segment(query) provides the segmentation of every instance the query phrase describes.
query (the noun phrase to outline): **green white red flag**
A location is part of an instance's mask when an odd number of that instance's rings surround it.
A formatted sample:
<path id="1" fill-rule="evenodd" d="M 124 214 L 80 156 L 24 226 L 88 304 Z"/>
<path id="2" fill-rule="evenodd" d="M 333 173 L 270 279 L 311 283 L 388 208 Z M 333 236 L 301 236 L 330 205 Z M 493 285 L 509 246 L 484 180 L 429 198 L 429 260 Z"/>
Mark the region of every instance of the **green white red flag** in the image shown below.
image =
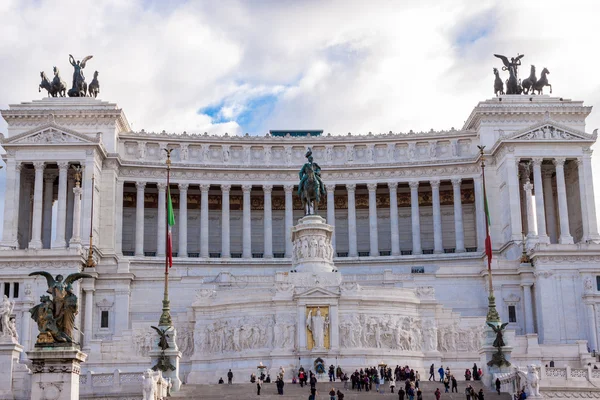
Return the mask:
<path id="1" fill-rule="evenodd" d="M 167 247 L 166 252 L 169 268 L 172 267 L 173 263 L 172 237 L 172 228 L 175 223 L 175 219 L 173 209 L 172 201 L 170 193 L 170 189 L 171 188 L 167 187 Z"/>

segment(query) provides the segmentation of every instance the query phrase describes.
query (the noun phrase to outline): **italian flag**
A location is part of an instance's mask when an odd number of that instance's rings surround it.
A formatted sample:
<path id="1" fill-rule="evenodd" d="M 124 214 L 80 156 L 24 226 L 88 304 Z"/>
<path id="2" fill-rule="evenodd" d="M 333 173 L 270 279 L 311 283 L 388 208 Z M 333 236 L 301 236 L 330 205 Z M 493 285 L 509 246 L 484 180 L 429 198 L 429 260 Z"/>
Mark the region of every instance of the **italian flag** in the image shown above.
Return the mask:
<path id="1" fill-rule="evenodd" d="M 483 181 L 483 187 L 484 207 L 485 215 L 486 231 L 485 246 L 485 250 L 488 260 L 488 268 L 491 268 L 492 252 L 492 246 L 490 232 L 491 223 L 487 198 L 485 186 L 485 178 Z"/>
<path id="2" fill-rule="evenodd" d="M 175 223 L 175 219 L 173 209 L 172 201 L 170 193 L 170 189 L 171 188 L 167 187 L 167 245 L 166 254 L 169 268 L 172 267 L 173 261 L 172 238 L 172 228 Z"/>

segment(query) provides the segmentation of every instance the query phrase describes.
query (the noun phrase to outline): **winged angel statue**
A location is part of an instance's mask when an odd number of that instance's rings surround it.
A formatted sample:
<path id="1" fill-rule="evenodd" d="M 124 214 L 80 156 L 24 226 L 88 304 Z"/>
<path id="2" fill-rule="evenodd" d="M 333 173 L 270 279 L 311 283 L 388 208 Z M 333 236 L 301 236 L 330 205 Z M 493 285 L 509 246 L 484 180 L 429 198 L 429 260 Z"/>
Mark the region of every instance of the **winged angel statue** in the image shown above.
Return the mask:
<path id="1" fill-rule="evenodd" d="M 83 278 L 91 278 L 91 275 L 83 273 L 74 273 L 69 275 L 63 281 L 63 276 L 59 274 L 54 279 L 50 273 L 43 271 L 37 271 L 29 274 L 29 276 L 35 276 L 40 275 L 46 277 L 48 288 L 46 292 L 52 295 L 52 299 L 47 295 L 42 295 L 40 299 L 41 303 L 35 306 L 29 310 L 34 321 L 38 324 L 38 328 L 40 332 L 37 338 L 36 345 L 59 344 L 63 344 L 72 343 L 73 330 L 75 329 L 75 317 L 78 313 L 78 306 L 77 297 L 73 292 L 72 284 L 76 281 Z"/>
<path id="2" fill-rule="evenodd" d="M 83 69 L 85 68 L 87 61 L 93 57 L 92 55 L 85 57 L 81 60 L 76 61 L 72 55 L 69 55 L 69 62 L 74 68 L 72 84 L 72 88 L 68 92 L 68 97 L 85 97 L 87 92 L 87 84 L 85 81 L 85 77 L 83 73 Z"/>

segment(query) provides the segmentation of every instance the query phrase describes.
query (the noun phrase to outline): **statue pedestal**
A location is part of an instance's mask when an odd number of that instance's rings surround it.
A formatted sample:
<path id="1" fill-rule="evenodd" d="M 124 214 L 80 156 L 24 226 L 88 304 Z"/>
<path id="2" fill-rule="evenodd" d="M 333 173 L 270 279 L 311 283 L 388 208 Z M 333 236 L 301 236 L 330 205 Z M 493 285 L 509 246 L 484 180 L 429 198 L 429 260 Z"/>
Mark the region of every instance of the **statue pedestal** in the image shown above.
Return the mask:
<path id="1" fill-rule="evenodd" d="M 14 365 L 17 364 L 24 347 L 19 344 L 11 336 L 8 336 L 0 338 L 0 371 L 3 371 L 0 374 L 0 399 L 14 399 L 13 374 Z"/>
<path id="2" fill-rule="evenodd" d="M 335 268 L 333 261 L 333 248 L 331 244 L 331 239 L 333 232 L 333 227 L 327 224 L 324 218 L 317 215 L 309 215 L 300 219 L 297 225 L 292 228 L 292 242 L 293 246 L 292 259 L 292 269 L 300 273 L 310 273 L 333 272 Z"/>
<path id="3" fill-rule="evenodd" d="M 170 364 L 175 368 L 174 370 L 168 369 L 162 371 L 163 377 L 166 379 L 170 379 L 172 385 L 171 392 L 176 392 L 180 390 L 181 385 L 181 381 L 179 377 L 179 366 L 181 357 L 181 353 L 178 349 L 176 342 L 176 331 L 174 327 L 162 326 L 158 327 L 163 330 L 168 330 L 168 336 L 167 341 L 170 347 L 165 350 L 154 349 L 149 352 L 149 356 L 151 357 L 152 367 L 158 364 L 162 357 L 163 364 Z"/>
<path id="4" fill-rule="evenodd" d="M 74 400 L 79 399 L 79 387 L 80 365 L 87 359 L 87 355 L 75 347 L 47 347 L 43 348 L 37 348 L 26 353 L 32 364 L 31 389 L 31 399 Z"/>

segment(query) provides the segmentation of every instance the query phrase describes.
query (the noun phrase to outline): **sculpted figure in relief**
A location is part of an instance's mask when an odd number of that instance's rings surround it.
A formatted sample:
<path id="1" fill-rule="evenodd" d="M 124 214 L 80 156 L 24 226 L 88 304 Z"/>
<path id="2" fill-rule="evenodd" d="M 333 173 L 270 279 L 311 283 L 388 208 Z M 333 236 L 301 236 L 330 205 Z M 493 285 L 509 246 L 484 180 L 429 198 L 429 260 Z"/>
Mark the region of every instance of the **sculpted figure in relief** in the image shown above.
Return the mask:
<path id="1" fill-rule="evenodd" d="M 584 281 L 584 288 L 586 292 L 590 292 L 593 291 L 593 282 L 591 278 L 590 277 L 586 277 Z"/>

